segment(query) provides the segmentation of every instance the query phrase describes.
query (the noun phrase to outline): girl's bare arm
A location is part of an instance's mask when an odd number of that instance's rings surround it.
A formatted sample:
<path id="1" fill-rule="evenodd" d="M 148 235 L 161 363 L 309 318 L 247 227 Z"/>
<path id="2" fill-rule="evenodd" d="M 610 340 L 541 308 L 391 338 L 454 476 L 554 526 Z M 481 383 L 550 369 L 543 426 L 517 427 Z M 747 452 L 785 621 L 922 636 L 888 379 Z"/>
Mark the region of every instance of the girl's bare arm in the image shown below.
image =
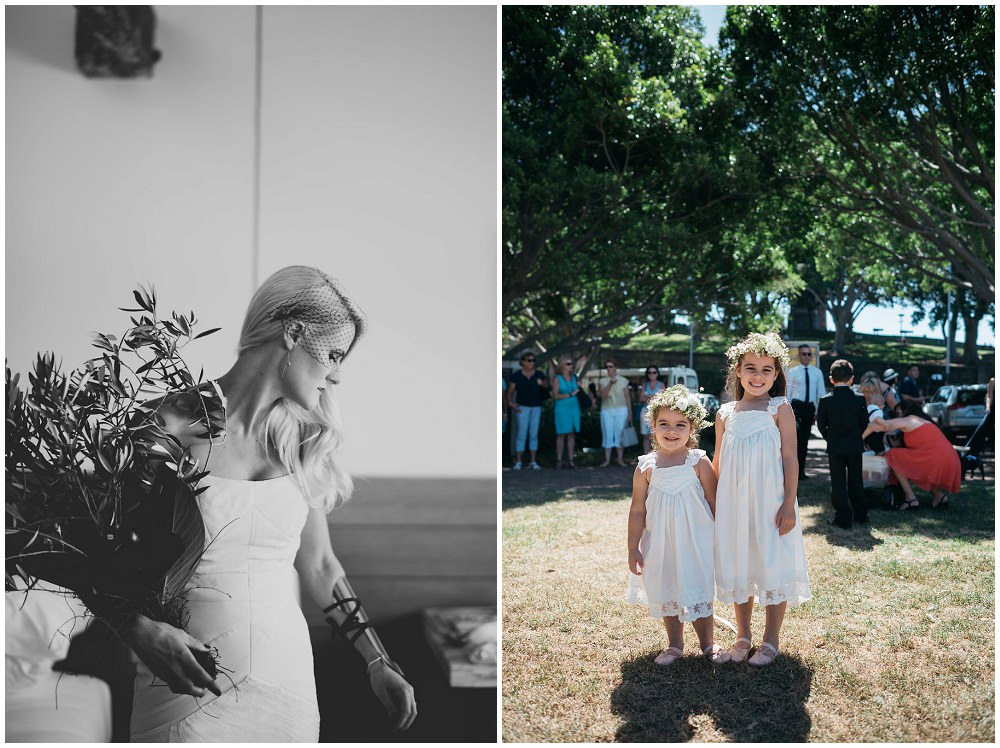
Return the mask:
<path id="1" fill-rule="evenodd" d="M 720 466 L 720 457 L 722 450 L 722 446 L 725 427 L 725 421 L 717 412 L 715 428 L 715 447 L 713 459 L 711 464 L 717 478 L 718 478 Z"/>
<path id="2" fill-rule="evenodd" d="M 718 480 L 712 462 L 708 459 L 707 455 L 703 455 L 696 466 L 696 471 L 703 487 L 706 500 L 712 512 L 713 518 L 716 514 L 716 497 Z"/>
<path id="3" fill-rule="evenodd" d="M 797 437 L 795 423 L 795 416 L 790 406 L 787 402 L 778 407 L 777 423 L 781 439 L 781 457 L 784 481 L 784 496 L 782 504 L 775 517 L 775 523 L 780 535 L 784 535 L 795 527 L 795 517 L 794 508 L 797 491 L 799 468 L 797 454 Z"/>
<path id="4" fill-rule="evenodd" d="M 628 521 L 628 565 L 631 572 L 637 575 L 641 574 L 641 569 L 643 562 L 639 549 L 639 542 L 645 528 L 646 514 L 645 504 L 648 492 L 648 478 L 637 465 L 633 475 L 633 490 Z"/>

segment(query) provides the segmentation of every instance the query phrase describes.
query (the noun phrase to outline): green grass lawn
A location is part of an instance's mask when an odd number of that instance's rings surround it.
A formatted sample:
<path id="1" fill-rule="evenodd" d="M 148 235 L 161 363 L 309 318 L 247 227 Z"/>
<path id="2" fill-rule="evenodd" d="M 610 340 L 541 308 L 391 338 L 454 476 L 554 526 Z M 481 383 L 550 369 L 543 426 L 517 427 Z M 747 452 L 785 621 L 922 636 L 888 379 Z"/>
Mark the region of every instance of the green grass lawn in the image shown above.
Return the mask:
<path id="1" fill-rule="evenodd" d="M 799 500 L 813 599 L 788 613 L 781 635 L 782 655 L 770 667 L 758 670 L 744 664 L 713 666 L 699 657 L 693 628 L 685 627 L 685 657 L 669 668 L 658 668 L 651 660 L 666 644 L 661 622 L 639 606 L 627 604 L 626 525 L 628 490 L 503 487 L 503 739 L 507 742 L 597 742 L 620 741 L 994 742 L 994 484 L 977 480 L 965 483 L 948 511 L 890 512 L 874 508 L 869 529 L 840 530 L 824 524 L 830 514 L 828 482 L 817 480 L 800 485 Z M 716 622 L 716 640 L 728 647 L 736 636 Z M 763 632 L 763 609 L 754 611 L 754 646 Z M 733 606 L 717 605 L 717 615 L 733 621 Z"/>

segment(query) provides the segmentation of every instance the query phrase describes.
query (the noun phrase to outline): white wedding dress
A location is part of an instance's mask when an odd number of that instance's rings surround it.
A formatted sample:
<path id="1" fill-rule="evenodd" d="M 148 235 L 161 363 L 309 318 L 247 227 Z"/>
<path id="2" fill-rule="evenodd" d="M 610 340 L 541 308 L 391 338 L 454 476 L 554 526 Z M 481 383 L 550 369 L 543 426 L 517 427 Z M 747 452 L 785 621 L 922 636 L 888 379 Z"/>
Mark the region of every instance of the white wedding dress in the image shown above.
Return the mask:
<path id="1" fill-rule="evenodd" d="M 131 729 L 133 742 L 318 742 L 319 716 L 313 670 L 313 655 L 307 626 L 298 602 L 298 584 L 293 564 L 308 511 L 306 501 L 292 475 L 258 481 L 222 478 L 209 474 L 201 482 L 209 487 L 196 498 L 204 522 L 206 549 L 189 584 L 188 604 L 190 619 L 185 629 L 196 639 L 218 649 L 218 662 L 229 674 L 220 673 L 215 683 L 223 690 L 221 698 L 207 692 L 203 698 L 174 694 L 140 662 L 136 676 Z"/>
<path id="2" fill-rule="evenodd" d="M 793 608 L 811 597 L 798 505 L 795 503 L 795 528 L 780 537 L 774 520 L 785 495 L 780 434 L 774 417 L 785 398 L 777 397 L 770 400 L 766 411 L 735 411 L 736 401 L 724 404 L 717 414 L 725 423 L 720 457 L 716 507 L 715 540 L 715 566 L 717 598 L 724 603 L 745 603 L 751 595 L 761 604 L 768 605 L 786 602 Z"/>
<path id="3" fill-rule="evenodd" d="M 655 453 L 639 456 L 639 468 L 641 472 L 651 469 L 650 481 L 645 504 L 646 518 L 639 545 L 643 561 L 642 575 L 630 574 L 628 601 L 647 606 L 651 617 L 678 616 L 681 621 L 693 621 L 713 614 L 714 582 L 714 521 L 700 481 L 694 467 L 705 453 L 702 449 L 690 449 L 683 465 L 657 468 Z"/>

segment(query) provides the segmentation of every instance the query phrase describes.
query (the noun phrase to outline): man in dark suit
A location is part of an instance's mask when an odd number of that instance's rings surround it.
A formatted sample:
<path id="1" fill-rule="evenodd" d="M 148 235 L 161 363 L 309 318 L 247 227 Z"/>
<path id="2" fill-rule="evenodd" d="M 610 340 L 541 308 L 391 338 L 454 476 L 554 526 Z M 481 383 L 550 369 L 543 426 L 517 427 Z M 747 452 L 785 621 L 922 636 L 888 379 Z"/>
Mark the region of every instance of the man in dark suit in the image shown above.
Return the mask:
<path id="1" fill-rule="evenodd" d="M 805 472 L 808 449 L 808 444 L 815 419 L 819 400 L 825 391 L 822 381 L 822 372 L 818 367 L 813 365 L 813 351 L 811 345 L 803 344 L 798 348 L 799 365 L 787 371 L 788 396 L 796 421 L 797 443 L 797 452 L 799 467 L 799 481 L 807 480 L 809 476 Z"/>
<path id="2" fill-rule="evenodd" d="M 865 523 L 869 520 L 863 494 L 862 455 L 864 448 L 862 435 L 868 424 L 868 414 L 864 397 L 854 393 L 850 386 L 853 382 L 853 368 L 849 361 L 839 359 L 831 366 L 829 379 L 834 386 L 833 391 L 820 399 L 817 415 L 817 426 L 827 443 L 828 459 L 831 476 L 831 496 L 836 515 L 831 523 L 844 529 L 851 529 L 853 522 Z"/>

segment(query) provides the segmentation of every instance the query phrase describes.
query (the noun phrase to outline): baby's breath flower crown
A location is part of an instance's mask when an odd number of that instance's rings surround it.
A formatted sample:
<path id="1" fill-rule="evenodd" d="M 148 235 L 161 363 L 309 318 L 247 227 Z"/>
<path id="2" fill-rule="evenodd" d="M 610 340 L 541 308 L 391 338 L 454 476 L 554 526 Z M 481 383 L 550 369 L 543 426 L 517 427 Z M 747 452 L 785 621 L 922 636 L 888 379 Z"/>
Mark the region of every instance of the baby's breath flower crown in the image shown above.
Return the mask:
<path id="1" fill-rule="evenodd" d="M 750 353 L 760 356 L 774 358 L 782 368 L 787 368 L 790 363 L 790 354 L 788 348 L 776 332 L 770 332 L 765 334 L 757 333 L 751 333 L 743 340 L 727 349 L 726 354 L 731 366 L 735 366 L 743 355 Z"/>
<path id="2" fill-rule="evenodd" d="M 655 420 L 659 411 L 664 408 L 681 413 L 692 423 L 692 432 L 696 433 L 709 425 L 707 418 L 707 411 L 695 395 L 691 394 L 687 387 L 682 384 L 677 384 L 659 391 L 653 395 L 648 402 L 647 412 L 646 416 L 651 428 L 655 425 Z"/>

